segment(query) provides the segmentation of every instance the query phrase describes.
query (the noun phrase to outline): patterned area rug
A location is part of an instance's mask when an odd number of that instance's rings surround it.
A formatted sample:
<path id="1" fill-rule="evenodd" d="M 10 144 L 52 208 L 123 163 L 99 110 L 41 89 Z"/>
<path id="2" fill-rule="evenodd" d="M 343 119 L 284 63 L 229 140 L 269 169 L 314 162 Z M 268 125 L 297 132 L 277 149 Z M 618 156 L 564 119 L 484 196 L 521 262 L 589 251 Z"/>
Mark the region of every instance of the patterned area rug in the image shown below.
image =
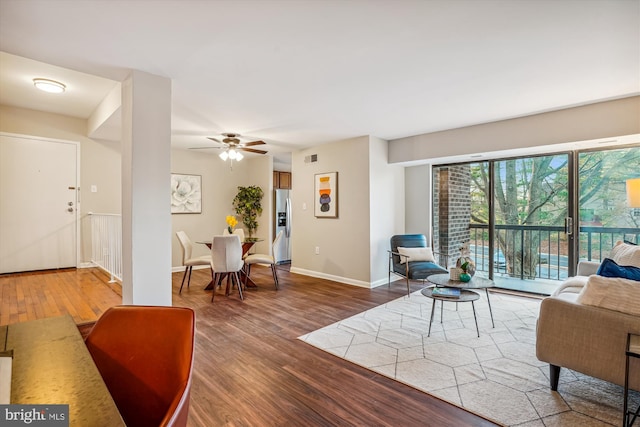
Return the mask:
<path id="1" fill-rule="evenodd" d="M 430 338 L 427 334 L 433 301 L 417 291 L 406 297 L 401 298 L 351 317 L 300 337 L 305 342 L 337 356 L 455 404 L 504 425 L 524 427 L 575 426 L 605 426 L 622 424 L 623 388 L 567 369 L 562 369 L 558 393 L 549 389 L 548 364 L 538 361 L 535 355 L 535 327 L 539 309 L 539 300 L 494 293 L 490 295 L 495 325 L 493 329 L 485 293 L 475 305 L 480 333 L 478 338 L 471 303 L 445 302 L 442 312 L 437 302 Z M 631 392 L 634 405 L 640 404 L 640 393 Z"/>

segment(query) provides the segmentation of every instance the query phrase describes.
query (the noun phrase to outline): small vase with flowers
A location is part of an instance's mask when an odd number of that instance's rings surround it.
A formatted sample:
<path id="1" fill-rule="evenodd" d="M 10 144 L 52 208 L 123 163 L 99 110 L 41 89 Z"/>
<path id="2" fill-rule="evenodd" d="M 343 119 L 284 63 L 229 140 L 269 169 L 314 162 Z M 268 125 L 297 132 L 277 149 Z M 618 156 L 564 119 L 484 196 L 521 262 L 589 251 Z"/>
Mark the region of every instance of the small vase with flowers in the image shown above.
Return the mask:
<path id="1" fill-rule="evenodd" d="M 226 217 L 226 222 L 228 226 L 227 229 L 229 233 L 229 234 L 233 234 L 234 230 L 238 223 L 237 218 L 236 220 L 235 216 L 229 215 L 227 216 Z"/>

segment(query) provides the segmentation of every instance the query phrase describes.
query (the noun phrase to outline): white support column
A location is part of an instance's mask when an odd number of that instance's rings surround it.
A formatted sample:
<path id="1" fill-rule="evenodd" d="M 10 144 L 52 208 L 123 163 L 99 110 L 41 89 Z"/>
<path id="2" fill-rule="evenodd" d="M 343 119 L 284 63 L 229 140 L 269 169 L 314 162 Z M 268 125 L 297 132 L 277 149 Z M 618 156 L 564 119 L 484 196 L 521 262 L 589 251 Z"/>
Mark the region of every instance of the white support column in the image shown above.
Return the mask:
<path id="1" fill-rule="evenodd" d="M 171 273 L 171 242 L 170 181 L 171 79 L 134 70 L 122 84 L 122 204 L 123 242 L 123 304 L 171 306 L 172 302 Z"/>

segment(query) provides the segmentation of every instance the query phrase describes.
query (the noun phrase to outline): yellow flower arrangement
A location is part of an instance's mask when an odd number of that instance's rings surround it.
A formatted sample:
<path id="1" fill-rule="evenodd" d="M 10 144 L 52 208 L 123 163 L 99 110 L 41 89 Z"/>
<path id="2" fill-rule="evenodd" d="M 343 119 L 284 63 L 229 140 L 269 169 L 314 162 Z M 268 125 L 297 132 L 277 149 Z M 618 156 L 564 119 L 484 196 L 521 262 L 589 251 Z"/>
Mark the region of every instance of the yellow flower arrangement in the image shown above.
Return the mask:
<path id="1" fill-rule="evenodd" d="M 228 230 L 230 234 L 233 234 L 234 229 L 238 222 L 235 216 L 229 215 L 227 216 L 226 217 L 226 222 L 228 226 Z"/>

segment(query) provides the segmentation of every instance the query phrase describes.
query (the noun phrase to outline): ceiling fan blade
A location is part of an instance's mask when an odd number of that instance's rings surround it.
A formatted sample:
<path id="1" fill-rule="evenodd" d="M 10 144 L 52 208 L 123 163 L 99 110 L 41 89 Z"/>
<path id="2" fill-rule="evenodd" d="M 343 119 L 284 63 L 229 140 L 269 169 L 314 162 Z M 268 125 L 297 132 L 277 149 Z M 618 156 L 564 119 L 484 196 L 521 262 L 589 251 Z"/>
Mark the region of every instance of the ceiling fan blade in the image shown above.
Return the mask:
<path id="1" fill-rule="evenodd" d="M 211 137 L 206 137 L 211 140 L 219 143 L 223 143 L 223 142 L 215 138 Z"/>
<path id="2" fill-rule="evenodd" d="M 254 149 L 250 148 L 237 147 L 236 149 L 249 152 L 261 154 L 266 154 L 267 152 L 268 151 Z"/>
<path id="3" fill-rule="evenodd" d="M 190 147 L 188 148 L 192 150 L 209 149 L 219 149 L 223 147 L 207 146 L 205 147 Z"/>
<path id="4" fill-rule="evenodd" d="M 263 141 L 259 140 L 257 141 L 255 141 L 244 143 L 241 144 L 245 147 L 246 147 L 258 145 L 262 145 L 267 144 Z"/>

